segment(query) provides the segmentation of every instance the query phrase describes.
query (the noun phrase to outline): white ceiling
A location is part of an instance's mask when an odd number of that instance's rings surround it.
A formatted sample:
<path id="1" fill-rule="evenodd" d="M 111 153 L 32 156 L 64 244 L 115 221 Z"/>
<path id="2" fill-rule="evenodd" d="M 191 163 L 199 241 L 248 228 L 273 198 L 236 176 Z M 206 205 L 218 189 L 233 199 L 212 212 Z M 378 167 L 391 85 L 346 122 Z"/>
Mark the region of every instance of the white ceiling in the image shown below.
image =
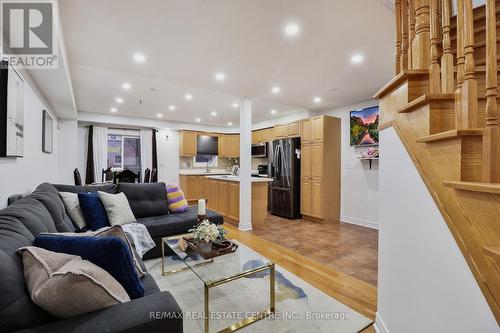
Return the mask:
<path id="1" fill-rule="evenodd" d="M 276 108 L 276 117 L 302 110 L 323 110 L 355 103 L 367 99 L 392 77 L 394 24 L 392 11 L 380 0 L 143 0 L 65 0 L 59 2 L 62 24 L 78 111 L 109 113 L 111 107 L 116 106 L 119 110 L 117 114 L 156 119 L 158 113 L 162 113 L 165 120 L 191 122 L 200 117 L 205 124 L 225 126 L 229 122 L 238 123 L 238 111 L 230 106 L 242 96 L 254 98 L 253 121 L 260 121 L 273 117 L 269 111 Z M 284 24 L 294 21 L 301 27 L 300 34 L 293 39 L 283 35 Z M 357 53 L 364 54 L 365 61 L 358 65 L 351 64 L 350 57 Z M 134 63 L 133 56 L 137 51 L 145 54 L 147 58 L 144 64 Z M 225 72 L 226 80 L 222 83 L 215 81 L 214 74 L 220 71 Z M 269 90 L 275 85 L 281 86 L 281 94 L 273 95 Z M 132 89 L 126 92 L 120 87 L 123 82 L 132 83 Z M 321 104 L 313 104 L 313 96 L 321 96 L 323 100 Z M 189 102 L 184 100 L 185 93 L 191 93 L 195 99 Z M 167 107 L 171 104 L 177 105 L 176 112 L 170 112 Z M 125 100 L 122 105 L 114 103 L 117 96 Z M 219 113 L 214 117 L 210 115 L 211 110 Z"/>

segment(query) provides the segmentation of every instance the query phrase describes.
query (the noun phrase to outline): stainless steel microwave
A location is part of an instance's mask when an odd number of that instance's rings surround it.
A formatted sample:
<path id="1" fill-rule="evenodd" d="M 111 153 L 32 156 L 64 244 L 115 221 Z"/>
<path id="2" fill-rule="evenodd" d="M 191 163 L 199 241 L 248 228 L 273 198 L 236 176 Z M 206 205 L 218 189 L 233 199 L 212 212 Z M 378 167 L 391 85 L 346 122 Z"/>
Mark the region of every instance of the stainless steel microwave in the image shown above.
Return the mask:
<path id="1" fill-rule="evenodd" d="M 252 144 L 251 153 L 252 157 L 267 157 L 267 144 L 265 143 L 260 143 L 258 144 Z"/>

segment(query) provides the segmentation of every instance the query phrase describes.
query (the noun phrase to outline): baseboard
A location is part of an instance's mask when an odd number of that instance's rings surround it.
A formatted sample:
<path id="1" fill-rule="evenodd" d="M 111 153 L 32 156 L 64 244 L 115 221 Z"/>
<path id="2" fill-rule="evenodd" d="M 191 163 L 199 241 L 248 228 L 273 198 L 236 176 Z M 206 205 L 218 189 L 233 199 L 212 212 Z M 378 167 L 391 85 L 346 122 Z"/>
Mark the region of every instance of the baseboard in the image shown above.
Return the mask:
<path id="1" fill-rule="evenodd" d="M 359 219 L 343 216 L 341 218 L 341 222 L 353 224 L 370 228 L 379 230 L 379 224 L 375 222 Z"/>
<path id="2" fill-rule="evenodd" d="M 377 312 L 376 314 L 375 321 L 373 326 L 375 329 L 377 333 L 389 333 L 389 331 L 387 327 L 380 316 L 381 315 Z"/>

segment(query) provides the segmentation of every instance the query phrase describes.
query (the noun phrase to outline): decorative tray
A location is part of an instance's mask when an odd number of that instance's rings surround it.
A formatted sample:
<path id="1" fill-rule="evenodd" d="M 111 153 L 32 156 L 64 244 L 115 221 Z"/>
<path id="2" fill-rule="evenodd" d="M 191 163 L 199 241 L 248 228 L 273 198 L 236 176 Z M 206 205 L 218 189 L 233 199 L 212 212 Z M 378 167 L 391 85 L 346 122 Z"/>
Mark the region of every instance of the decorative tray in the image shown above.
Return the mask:
<path id="1" fill-rule="evenodd" d="M 225 240 L 219 243 L 213 243 L 211 251 L 207 253 L 203 253 L 199 250 L 194 241 L 193 238 L 188 238 L 184 237 L 188 247 L 189 248 L 200 255 L 205 259 L 209 259 L 230 253 L 234 253 L 237 249 L 238 245 L 229 240 Z"/>

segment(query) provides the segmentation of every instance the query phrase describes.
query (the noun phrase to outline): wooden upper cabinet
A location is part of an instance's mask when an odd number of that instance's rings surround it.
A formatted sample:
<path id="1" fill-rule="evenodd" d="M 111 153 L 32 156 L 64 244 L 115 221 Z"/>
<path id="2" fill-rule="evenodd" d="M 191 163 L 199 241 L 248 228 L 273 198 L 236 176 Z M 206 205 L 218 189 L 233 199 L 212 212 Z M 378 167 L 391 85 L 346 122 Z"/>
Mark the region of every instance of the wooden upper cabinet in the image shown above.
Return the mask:
<path id="1" fill-rule="evenodd" d="M 311 176 L 314 178 L 318 180 L 323 178 L 323 171 L 324 167 L 323 160 L 323 144 L 321 143 L 315 143 L 311 145 L 312 154 L 311 171 L 312 169 Z"/>
<path id="2" fill-rule="evenodd" d="M 288 137 L 299 137 L 300 135 L 300 124 L 299 122 L 295 122 L 293 123 L 289 123 L 288 126 Z"/>
<path id="3" fill-rule="evenodd" d="M 324 125 L 323 127 L 324 120 L 323 116 L 320 116 L 312 118 L 311 123 L 311 131 L 312 141 L 319 142 L 323 142 L 324 134 Z"/>
<path id="4" fill-rule="evenodd" d="M 308 142 L 312 141 L 312 130 L 311 125 L 312 121 L 311 119 L 307 119 L 305 120 L 304 120 L 300 123 L 301 127 L 301 142 Z"/>
<path id="5" fill-rule="evenodd" d="M 288 135 L 288 125 L 286 124 L 282 125 L 275 125 L 274 128 L 274 137 L 277 139 L 282 138 L 286 138 Z"/>
<path id="6" fill-rule="evenodd" d="M 218 140 L 218 156 L 221 157 L 226 157 L 226 136 L 222 134 L 220 134 Z"/>
<path id="7" fill-rule="evenodd" d="M 228 135 L 225 135 L 225 142 L 226 140 L 225 149 L 226 149 L 225 154 L 226 157 L 239 157 L 239 134 L 232 134 Z"/>
<path id="8" fill-rule="evenodd" d="M 273 140 L 274 139 L 273 132 L 273 128 L 267 128 L 262 130 L 261 137 L 262 142 L 268 142 Z"/>
<path id="9" fill-rule="evenodd" d="M 197 133 L 193 131 L 180 131 L 180 156 L 194 156 L 196 155 L 197 147 Z"/>
<path id="10" fill-rule="evenodd" d="M 253 131 L 252 132 L 252 144 L 256 144 L 261 142 L 262 140 L 262 130 L 255 130 Z"/>

